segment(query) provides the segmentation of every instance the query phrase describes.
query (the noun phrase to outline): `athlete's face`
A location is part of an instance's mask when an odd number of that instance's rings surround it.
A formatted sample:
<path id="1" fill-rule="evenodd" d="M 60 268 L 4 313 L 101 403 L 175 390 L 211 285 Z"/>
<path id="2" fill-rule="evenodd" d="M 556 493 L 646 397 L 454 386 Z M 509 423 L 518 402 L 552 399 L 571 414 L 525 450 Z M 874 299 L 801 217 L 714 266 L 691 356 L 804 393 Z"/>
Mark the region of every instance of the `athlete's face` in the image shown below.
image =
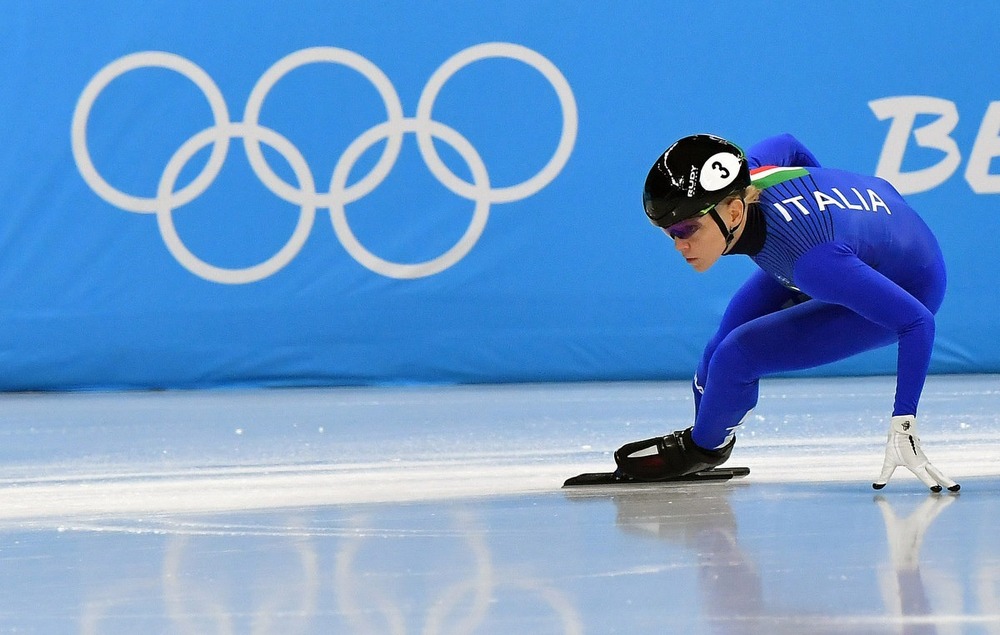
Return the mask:
<path id="1" fill-rule="evenodd" d="M 725 237 L 713 218 L 708 213 L 698 218 L 683 221 L 662 230 L 674 241 L 675 247 L 696 272 L 704 272 L 713 266 L 723 254 L 727 247 Z M 717 211 L 728 227 L 736 227 L 742 219 L 743 211 L 743 202 L 737 198 L 717 207 Z"/>

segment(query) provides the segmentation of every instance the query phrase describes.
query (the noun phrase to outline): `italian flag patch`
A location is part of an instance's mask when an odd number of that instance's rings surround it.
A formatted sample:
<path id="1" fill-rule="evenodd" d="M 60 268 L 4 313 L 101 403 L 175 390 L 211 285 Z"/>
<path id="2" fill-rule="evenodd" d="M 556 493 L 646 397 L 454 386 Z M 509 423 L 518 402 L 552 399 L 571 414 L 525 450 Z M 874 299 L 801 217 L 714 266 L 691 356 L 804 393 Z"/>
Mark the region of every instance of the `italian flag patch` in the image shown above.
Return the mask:
<path id="1" fill-rule="evenodd" d="M 765 189 L 782 182 L 807 175 L 808 171 L 804 168 L 798 167 L 787 167 L 763 166 L 750 171 L 751 179 L 753 185 L 760 189 Z"/>

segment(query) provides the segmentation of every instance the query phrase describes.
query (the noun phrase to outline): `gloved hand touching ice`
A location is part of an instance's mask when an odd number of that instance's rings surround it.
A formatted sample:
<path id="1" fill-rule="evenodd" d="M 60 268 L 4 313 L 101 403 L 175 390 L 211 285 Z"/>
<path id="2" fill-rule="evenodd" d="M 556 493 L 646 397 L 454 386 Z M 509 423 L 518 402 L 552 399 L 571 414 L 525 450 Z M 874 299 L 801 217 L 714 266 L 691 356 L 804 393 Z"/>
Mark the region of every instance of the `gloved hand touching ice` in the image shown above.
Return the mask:
<path id="1" fill-rule="evenodd" d="M 922 449 L 916 427 L 916 417 L 911 415 L 892 416 L 887 439 L 884 462 L 881 474 L 873 484 L 874 489 L 883 489 L 898 466 L 905 466 L 934 492 L 940 492 L 944 487 L 953 492 L 959 491 L 960 485 L 946 476 L 930 463 Z"/>

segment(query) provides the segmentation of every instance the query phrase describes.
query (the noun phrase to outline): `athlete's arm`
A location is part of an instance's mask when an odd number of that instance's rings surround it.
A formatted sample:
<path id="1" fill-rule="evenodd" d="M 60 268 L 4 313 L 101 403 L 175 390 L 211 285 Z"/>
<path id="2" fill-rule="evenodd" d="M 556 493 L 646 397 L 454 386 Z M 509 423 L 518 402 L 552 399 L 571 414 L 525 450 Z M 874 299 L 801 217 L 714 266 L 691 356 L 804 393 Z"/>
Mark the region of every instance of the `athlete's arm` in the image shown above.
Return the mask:
<path id="1" fill-rule="evenodd" d="M 841 305 L 894 333 L 898 339 L 896 392 L 881 475 L 872 483 L 875 489 L 884 488 L 897 466 L 905 466 L 935 493 L 945 488 L 956 493 L 961 487 L 931 464 L 922 450 L 916 427 L 916 410 L 928 370 L 935 331 L 934 315 L 926 306 L 891 280 L 865 263 L 845 243 L 825 243 L 808 250 L 797 262 L 794 269 L 795 283 L 817 300 Z"/>
<path id="2" fill-rule="evenodd" d="M 763 166 L 794 167 L 820 167 L 818 160 L 803 144 L 790 134 L 786 133 L 764 139 L 750 147 L 747 153 L 749 169 L 753 169 Z"/>
<path id="3" fill-rule="evenodd" d="M 933 313 L 912 295 L 861 260 L 849 246 L 843 243 L 832 242 L 818 245 L 801 256 L 794 268 L 794 283 L 814 299 L 843 306 L 895 333 L 898 338 L 897 387 L 893 415 L 915 415 L 917 405 L 928 371 L 935 333 L 935 321 Z"/>

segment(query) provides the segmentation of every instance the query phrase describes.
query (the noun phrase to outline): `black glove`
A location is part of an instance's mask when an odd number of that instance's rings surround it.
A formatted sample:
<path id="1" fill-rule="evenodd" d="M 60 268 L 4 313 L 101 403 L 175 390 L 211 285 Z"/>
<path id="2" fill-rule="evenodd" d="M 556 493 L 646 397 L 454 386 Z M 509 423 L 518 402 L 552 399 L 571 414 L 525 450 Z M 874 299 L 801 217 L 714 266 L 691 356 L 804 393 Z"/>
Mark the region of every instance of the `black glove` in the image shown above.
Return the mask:
<path id="1" fill-rule="evenodd" d="M 692 427 L 682 431 L 676 431 L 666 436 L 628 443 L 617 450 L 614 455 L 619 472 L 636 480 L 653 481 L 668 479 L 708 469 L 722 464 L 728 459 L 735 444 L 735 437 L 720 450 L 708 450 L 701 448 L 694 443 L 692 437 Z"/>

